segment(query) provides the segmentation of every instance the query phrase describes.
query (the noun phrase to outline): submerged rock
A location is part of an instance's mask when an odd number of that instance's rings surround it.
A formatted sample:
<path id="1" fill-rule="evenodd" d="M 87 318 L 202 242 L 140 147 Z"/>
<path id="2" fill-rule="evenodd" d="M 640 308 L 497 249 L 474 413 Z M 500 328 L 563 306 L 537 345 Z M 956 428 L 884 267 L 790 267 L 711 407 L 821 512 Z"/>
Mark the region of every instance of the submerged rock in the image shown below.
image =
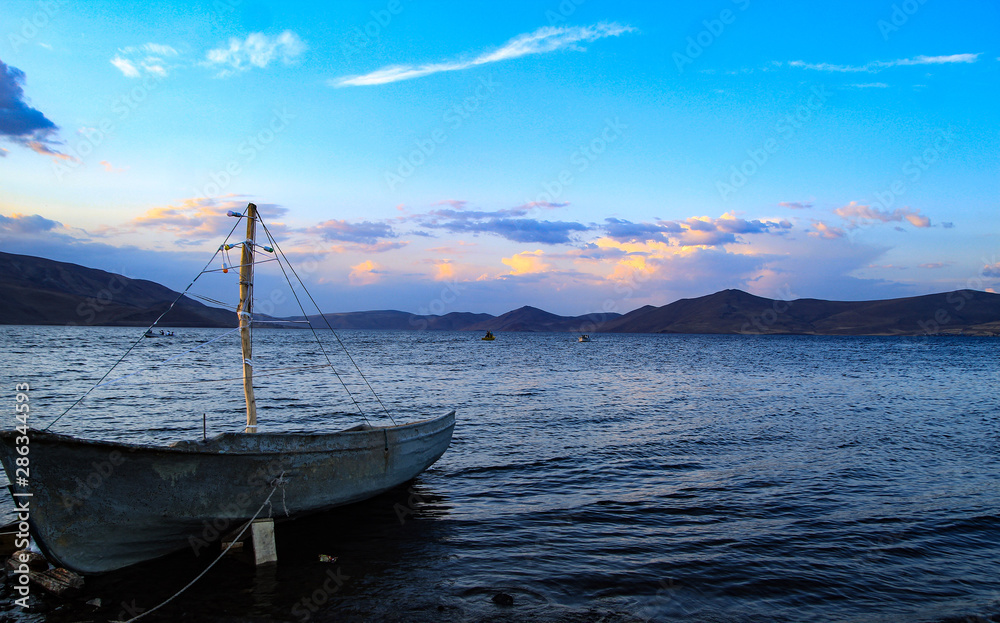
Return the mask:
<path id="1" fill-rule="evenodd" d="M 500 592 L 493 596 L 491 600 L 494 603 L 501 606 L 514 606 L 514 597 L 506 593 Z"/>

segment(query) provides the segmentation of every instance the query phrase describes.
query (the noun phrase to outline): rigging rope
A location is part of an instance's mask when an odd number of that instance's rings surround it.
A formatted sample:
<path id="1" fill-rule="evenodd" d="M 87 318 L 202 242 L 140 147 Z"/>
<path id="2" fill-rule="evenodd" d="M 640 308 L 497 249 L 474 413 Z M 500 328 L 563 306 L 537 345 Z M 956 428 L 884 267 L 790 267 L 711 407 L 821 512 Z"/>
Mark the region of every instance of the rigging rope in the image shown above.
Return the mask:
<path id="1" fill-rule="evenodd" d="M 295 371 L 320 368 L 329 367 L 329 364 L 315 364 L 317 365 L 277 368 L 264 370 L 259 374 L 254 372 L 254 379 L 265 377 L 289 374 Z M 186 381 L 158 381 L 156 385 L 170 385 L 189 384 L 212 383 L 220 382 L 241 381 L 243 377 L 231 377 L 220 379 L 206 379 Z"/>
<path id="2" fill-rule="evenodd" d="M 104 383 L 99 383 L 95 388 L 111 385 L 120 381 L 142 373 L 149 370 L 157 365 L 162 365 L 217 341 L 239 330 L 238 326 L 237 328 L 230 330 L 211 340 L 200 344 L 193 348 L 173 356 L 157 364 L 153 364 L 147 367 L 132 373 Z M 163 384 L 161 381 L 157 384 Z"/>
<path id="3" fill-rule="evenodd" d="M 285 264 L 287 264 L 289 269 L 295 274 L 294 270 L 287 258 L 281 250 L 272 236 L 258 213 L 258 220 L 272 246 L 283 259 L 284 257 L 284 262 L 277 262 L 297 304 L 304 318 L 308 321 L 308 315 L 297 294 L 294 287 L 285 270 Z M 360 404 L 334 365 L 322 342 L 311 323 L 309 323 L 309 327 L 321 351 L 329 364 L 331 368 L 360 414 L 367 424 L 371 425 Z M 301 286 L 301 280 L 299 282 Z"/>
<path id="4" fill-rule="evenodd" d="M 317 367 L 330 367 L 345 390 L 361 416 L 367 424 L 371 425 L 360 403 L 334 364 L 306 311 L 285 268 L 286 265 L 308 298 L 367 387 L 378 403 L 384 413 L 395 426 L 396 422 L 324 314 L 258 213 L 257 219 L 276 253 L 274 258 L 251 262 L 251 266 L 273 261 L 277 262 L 303 316 L 303 322 L 308 325 L 327 362 L 327 366 L 307 366 L 289 369 L 305 369 Z M 237 221 L 229 232 L 221 245 L 202 269 L 180 293 L 113 365 L 105 372 L 97 382 L 78 398 L 57 417 L 41 429 L 47 431 L 99 387 L 111 385 L 146 371 L 154 366 L 149 366 L 136 372 L 105 382 L 110 375 L 145 338 L 145 334 L 158 324 L 190 290 L 201 276 L 205 274 L 241 268 L 242 264 L 235 266 L 230 265 L 227 244 L 241 222 Z M 239 326 L 209 341 L 154 365 L 163 365 L 175 359 L 216 341 L 238 330 Z M 166 382 L 161 384 L 177 384 L 230 381 L 234 379 L 207 379 L 198 381 L 186 381 Z M 197 294 L 190 295 L 224 307 L 235 308 L 231 305 Z M 224 259 L 224 269 L 208 269 L 221 253 Z M 248 207 L 241 216 L 233 212 L 233 216 L 247 217 Z M 268 252 L 272 249 L 255 244 Z M 252 290 L 247 302 L 248 304 L 252 296 Z M 260 322 L 281 322 L 279 321 L 256 321 Z M 253 322 L 249 328 L 253 332 Z M 270 376 L 276 374 L 264 374 Z"/>
<path id="5" fill-rule="evenodd" d="M 379 404 L 387 417 L 396 425 L 395 421 L 389 413 L 385 406 L 341 340 L 339 336 L 330 324 L 328 319 L 322 311 L 301 279 L 271 234 L 263 220 L 259 218 L 259 221 L 273 247 L 281 257 L 285 259 L 285 263 L 296 279 L 324 321 L 327 327 L 334 336 L 344 352 Z M 294 288 L 286 276 L 286 281 L 289 281 L 289 285 L 292 290 L 294 296 Z M 303 315 L 308 322 L 308 314 L 302 309 Z M 281 261 L 278 266 L 282 266 Z M 298 298 L 296 295 L 296 300 L 298 303 Z M 310 326 L 312 329 L 312 324 L 310 321 Z M 284 274 L 284 268 L 282 270 Z"/>
<path id="6" fill-rule="evenodd" d="M 227 273 L 231 270 L 242 268 L 245 265 L 243 264 L 232 265 L 227 263 L 226 268 L 221 268 L 208 270 L 204 270 L 201 272 L 205 273 L 222 272 Z M 277 261 L 276 257 L 269 259 L 251 262 L 251 263 L 246 265 L 252 266 L 254 265 Z"/>
<path id="7" fill-rule="evenodd" d="M 217 300 L 207 296 L 192 293 L 191 296 L 221 307 L 229 309 L 235 312 L 238 306 L 225 302 Z"/>
<path id="8" fill-rule="evenodd" d="M 154 321 L 127 350 L 107 371 L 98 381 L 95 385 L 88 390 L 73 403 L 61 414 L 46 426 L 41 430 L 46 431 L 63 417 L 81 402 L 108 377 L 111 373 L 131 352 L 145 337 L 145 333 L 152 330 L 159 322 L 190 289 L 194 284 L 215 260 L 220 251 L 217 249 L 205 266 L 192 280 L 188 285 L 170 304 L 166 310 L 157 317 Z M 229 240 L 239 223 L 238 220 L 224 240 Z"/>

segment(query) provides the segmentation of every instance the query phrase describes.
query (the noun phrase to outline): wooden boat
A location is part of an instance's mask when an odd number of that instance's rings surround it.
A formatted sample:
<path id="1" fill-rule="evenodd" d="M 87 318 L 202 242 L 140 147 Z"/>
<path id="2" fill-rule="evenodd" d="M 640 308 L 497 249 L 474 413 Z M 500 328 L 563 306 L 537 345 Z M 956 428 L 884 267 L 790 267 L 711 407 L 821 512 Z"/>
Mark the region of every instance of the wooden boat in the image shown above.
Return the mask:
<path id="1" fill-rule="evenodd" d="M 17 448 L 23 445 L 23 430 L 0 432 L 0 456 L 16 501 L 30 500 L 30 526 L 32 536 L 50 560 L 81 573 L 107 572 L 190 547 L 197 551 L 249 521 L 271 495 L 274 519 L 290 518 L 366 499 L 411 480 L 434 463 L 449 447 L 455 423 L 455 413 L 402 425 L 376 426 L 365 424 L 334 433 L 258 433 L 252 378 L 252 353 L 250 339 L 252 289 L 257 211 L 250 203 L 245 214 L 229 213 L 247 220 L 247 240 L 234 246 L 242 246 L 239 313 L 247 420 L 244 432 L 222 434 L 206 440 L 186 441 L 164 446 L 79 439 L 68 435 L 29 430 L 30 479 L 19 481 Z"/>

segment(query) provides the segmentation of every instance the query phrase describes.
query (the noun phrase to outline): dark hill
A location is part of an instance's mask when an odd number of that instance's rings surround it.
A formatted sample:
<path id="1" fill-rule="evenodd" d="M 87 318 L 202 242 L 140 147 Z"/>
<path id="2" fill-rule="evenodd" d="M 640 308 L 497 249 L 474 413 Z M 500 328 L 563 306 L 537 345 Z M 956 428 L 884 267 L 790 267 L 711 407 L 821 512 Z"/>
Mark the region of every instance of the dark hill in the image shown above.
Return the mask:
<path id="1" fill-rule="evenodd" d="M 441 316 L 433 315 L 420 315 L 394 310 L 371 311 L 323 314 L 333 329 L 376 329 L 399 330 L 462 330 L 470 325 L 492 319 L 493 315 L 462 312 L 452 312 Z M 310 316 L 310 321 L 317 326 L 325 326 L 318 316 Z"/>
<path id="2" fill-rule="evenodd" d="M 613 332 L 743 334 L 882 335 L 971 334 L 981 335 L 998 333 L 1000 327 L 1000 295 L 970 290 L 895 299 L 871 301 L 829 301 L 814 299 L 783 301 L 759 297 L 737 290 L 724 291 L 693 299 L 683 299 L 661 307 L 646 306 L 602 325 L 600 331 Z"/>
<path id="3" fill-rule="evenodd" d="M 537 332 L 577 332 L 584 333 L 598 330 L 599 322 L 617 319 L 620 314 L 592 314 L 570 317 L 556 315 L 534 307 L 525 306 L 482 322 L 468 326 L 464 330 L 479 331 L 514 331 Z"/>
<path id="4" fill-rule="evenodd" d="M 73 264 L 34 257 L 0 252 L 0 324 L 143 326 L 149 326 L 179 294 L 159 284 Z M 184 296 L 161 322 L 164 326 L 183 327 L 228 327 L 237 326 L 234 312 L 207 306 Z"/>

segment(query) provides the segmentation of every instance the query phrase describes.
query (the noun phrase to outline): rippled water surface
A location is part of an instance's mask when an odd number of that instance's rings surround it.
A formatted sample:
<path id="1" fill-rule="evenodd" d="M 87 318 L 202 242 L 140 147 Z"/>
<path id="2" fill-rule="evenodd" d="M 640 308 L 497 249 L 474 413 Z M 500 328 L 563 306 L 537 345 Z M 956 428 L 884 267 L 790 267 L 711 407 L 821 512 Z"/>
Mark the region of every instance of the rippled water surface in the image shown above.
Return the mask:
<path id="1" fill-rule="evenodd" d="M 343 331 L 341 337 L 397 422 L 458 411 L 453 445 L 439 462 L 408 486 L 366 502 L 278 526 L 278 569 L 258 571 L 227 556 L 192 589 L 144 620 L 265 621 L 975 621 L 1000 615 L 1000 394 L 997 390 L 1000 341 L 990 339 L 599 335 L 585 344 L 566 334 L 500 334 L 494 343 L 466 333 Z M 242 429 L 243 409 L 237 336 L 224 330 L 181 329 L 176 337 L 143 340 L 107 380 L 51 429 L 93 438 L 167 441 L 201 436 L 204 415 L 209 434 Z M 136 328 L 0 327 L 0 363 L 8 377 L 4 428 L 13 426 L 13 383 L 30 382 L 33 426 L 44 427 L 89 389 L 135 340 Z M 288 370 L 326 363 L 320 348 L 306 331 L 257 330 L 254 342 L 262 430 L 334 430 L 359 423 L 357 411 L 336 377 L 324 368 Z M 215 557 L 182 555 L 89 580 L 83 594 L 63 602 L 50 600 L 48 614 L 26 614 L 8 601 L 1 607 L 19 620 L 111 620 L 153 607 L 180 589 Z M 374 424 L 386 421 L 356 374 L 343 377 Z M 514 596 L 513 607 L 490 601 L 499 591 Z M 319 553 L 339 557 L 335 563 L 317 563 Z M 339 371 L 351 364 L 336 354 Z M 101 596 L 100 608 L 83 603 Z"/>

